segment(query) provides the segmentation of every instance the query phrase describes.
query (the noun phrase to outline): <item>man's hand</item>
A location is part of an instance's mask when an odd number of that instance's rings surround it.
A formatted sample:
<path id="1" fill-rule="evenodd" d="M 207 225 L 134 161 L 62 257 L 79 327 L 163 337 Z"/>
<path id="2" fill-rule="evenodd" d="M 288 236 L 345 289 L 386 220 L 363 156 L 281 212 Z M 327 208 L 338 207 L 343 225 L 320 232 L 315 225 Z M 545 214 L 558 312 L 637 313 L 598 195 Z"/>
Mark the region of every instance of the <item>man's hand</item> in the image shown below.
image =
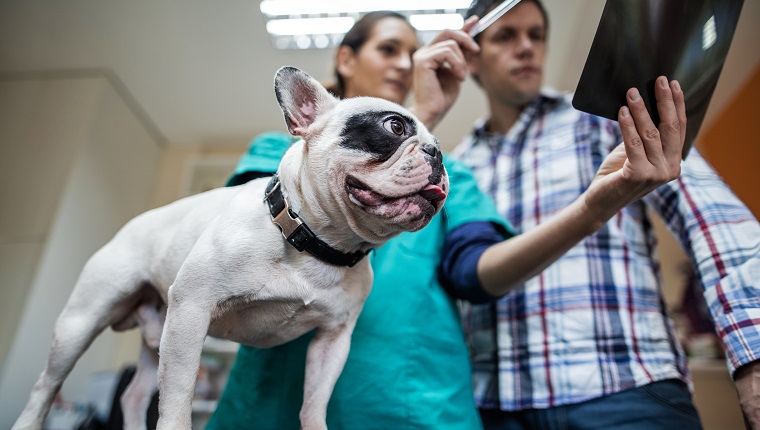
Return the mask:
<path id="1" fill-rule="evenodd" d="M 461 84 L 466 79 L 468 68 L 465 53 L 479 51 L 479 46 L 467 32 L 477 21 L 477 17 L 472 17 L 465 22 L 462 30 L 445 30 L 440 33 L 428 44 L 417 50 L 413 56 L 414 69 L 413 74 L 413 80 L 414 100 L 410 110 L 432 131 L 449 110 L 458 96 Z"/>
<path id="2" fill-rule="evenodd" d="M 619 120 L 624 142 L 608 155 L 588 189 L 575 201 L 537 226 L 517 236 L 488 248 L 482 255 L 478 263 L 478 277 L 485 291 L 495 297 L 505 294 L 540 272 L 588 235 L 597 231 L 624 206 L 640 198 L 655 188 L 677 177 L 680 173 L 681 151 L 685 140 L 686 120 L 684 95 L 676 81 L 669 83 L 665 77 L 657 79 L 656 99 L 661 121 L 658 128 L 653 124 L 643 101 L 634 88 L 627 92 L 627 106 L 620 109 Z"/>
<path id="3" fill-rule="evenodd" d="M 748 429 L 756 430 L 760 430 L 760 361 L 756 361 L 743 366 L 736 371 L 735 376 L 735 384 L 740 404 L 745 420 L 745 424 Z"/>
<path id="4" fill-rule="evenodd" d="M 621 107 L 618 117 L 624 143 L 613 150 L 604 161 L 586 194 L 586 203 L 593 212 L 598 214 L 600 226 L 619 210 L 628 204 L 641 198 L 654 189 L 680 176 L 681 155 L 686 133 L 686 113 L 684 95 L 677 81 L 669 81 L 662 75 L 655 82 L 655 92 L 660 120 L 660 124 L 655 126 L 638 91 L 634 87 L 627 92 L 627 106 Z"/>

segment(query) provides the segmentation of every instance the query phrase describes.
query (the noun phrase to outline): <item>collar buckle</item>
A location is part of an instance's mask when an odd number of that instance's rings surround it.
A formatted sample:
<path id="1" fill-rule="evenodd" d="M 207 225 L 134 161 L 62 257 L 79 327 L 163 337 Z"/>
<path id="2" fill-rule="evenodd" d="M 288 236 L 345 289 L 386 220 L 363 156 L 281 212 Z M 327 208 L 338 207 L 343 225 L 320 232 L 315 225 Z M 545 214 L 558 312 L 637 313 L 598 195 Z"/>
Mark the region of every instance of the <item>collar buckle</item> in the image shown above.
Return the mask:
<path id="1" fill-rule="evenodd" d="M 272 222 L 276 224 L 281 230 L 283 236 L 287 239 L 304 223 L 298 216 L 294 216 L 293 212 L 292 212 L 286 199 L 283 199 L 284 207 L 276 216 L 271 216 Z"/>
<path id="2" fill-rule="evenodd" d="M 283 195 L 278 176 L 276 173 L 269 183 L 265 191 L 264 200 L 269 207 L 272 222 L 280 228 L 282 234 L 286 241 L 300 252 L 305 250 L 317 258 L 327 263 L 342 266 L 352 267 L 361 260 L 369 251 L 363 252 L 344 253 L 333 248 L 318 238 L 296 213 L 291 210 L 288 202 Z"/>

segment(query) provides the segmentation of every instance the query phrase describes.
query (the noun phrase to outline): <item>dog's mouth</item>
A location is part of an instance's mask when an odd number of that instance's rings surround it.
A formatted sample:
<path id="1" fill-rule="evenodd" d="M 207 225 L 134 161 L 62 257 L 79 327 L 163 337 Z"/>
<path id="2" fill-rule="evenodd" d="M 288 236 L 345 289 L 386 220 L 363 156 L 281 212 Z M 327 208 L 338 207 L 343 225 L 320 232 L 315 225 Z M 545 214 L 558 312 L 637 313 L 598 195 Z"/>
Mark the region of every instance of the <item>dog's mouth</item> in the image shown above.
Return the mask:
<path id="1" fill-rule="evenodd" d="M 438 210 L 447 196 L 446 192 L 439 185 L 429 184 L 417 191 L 409 194 L 398 196 L 385 196 L 375 191 L 370 187 L 356 178 L 349 175 L 346 179 L 346 190 L 353 201 L 361 206 L 369 208 L 386 205 L 391 205 L 398 202 L 408 200 L 430 207 L 434 212 Z M 427 209 L 421 206 L 424 212 Z"/>

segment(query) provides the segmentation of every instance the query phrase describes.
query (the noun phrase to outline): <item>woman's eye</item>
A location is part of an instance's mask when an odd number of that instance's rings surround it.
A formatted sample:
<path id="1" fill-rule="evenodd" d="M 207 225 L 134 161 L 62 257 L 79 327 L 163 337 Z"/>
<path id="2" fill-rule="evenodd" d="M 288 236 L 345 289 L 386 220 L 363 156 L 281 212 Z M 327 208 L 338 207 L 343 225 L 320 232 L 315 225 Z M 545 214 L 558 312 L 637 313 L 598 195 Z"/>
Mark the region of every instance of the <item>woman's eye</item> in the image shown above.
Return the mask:
<path id="1" fill-rule="evenodd" d="M 391 55 L 395 54 L 396 50 L 395 47 L 388 45 L 381 45 L 379 48 L 379 49 L 383 54 L 387 55 Z"/>
<path id="2" fill-rule="evenodd" d="M 403 123 L 399 120 L 395 118 L 392 118 L 385 121 L 383 125 L 385 129 L 399 136 L 405 135 L 405 127 Z"/>

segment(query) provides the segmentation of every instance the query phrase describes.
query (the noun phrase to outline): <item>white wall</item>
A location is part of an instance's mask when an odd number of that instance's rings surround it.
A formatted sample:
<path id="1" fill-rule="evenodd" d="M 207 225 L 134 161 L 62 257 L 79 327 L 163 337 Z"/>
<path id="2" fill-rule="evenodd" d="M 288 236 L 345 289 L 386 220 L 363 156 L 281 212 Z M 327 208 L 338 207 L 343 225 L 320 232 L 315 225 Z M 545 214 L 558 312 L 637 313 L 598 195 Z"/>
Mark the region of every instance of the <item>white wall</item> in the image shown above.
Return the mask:
<path id="1" fill-rule="evenodd" d="M 107 78 L 90 77 L 79 79 L 37 79 L 0 82 L 0 113 L 13 115 L 0 115 L 0 167 L 9 169 L 0 173 L 0 213 L 0 280 L 4 297 L 0 304 L 1 327 L 0 350 L 4 359 L 0 371 L 0 428 L 9 428 L 25 403 L 29 390 L 44 366 L 55 321 L 69 294 L 86 259 L 110 238 L 128 219 L 150 207 L 162 150 Z M 75 368 L 61 391 L 67 400 L 84 399 L 90 374 L 102 370 L 115 370 L 137 357 L 123 357 L 123 352 L 134 350 L 123 343 L 135 342 L 134 336 L 124 339 L 107 330 L 91 347 Z"/>
<path id="2" fill-rule="evenodd" d="M 0 301 L 0 360 L 5 358 L 15 332 L 15 327 L 20 317 L 28 286 L 31 282 L 65 184 L 75 157 L 86 137 L 82 124 L 91 122 L 92 109 L 85 108 L 92 105 L 97 96 L 98 87 L 82 80 L 59 82 L 30 80 L 11 82 L 0 82 L 0 207 L 0 282 L 4 300 Z"/>

